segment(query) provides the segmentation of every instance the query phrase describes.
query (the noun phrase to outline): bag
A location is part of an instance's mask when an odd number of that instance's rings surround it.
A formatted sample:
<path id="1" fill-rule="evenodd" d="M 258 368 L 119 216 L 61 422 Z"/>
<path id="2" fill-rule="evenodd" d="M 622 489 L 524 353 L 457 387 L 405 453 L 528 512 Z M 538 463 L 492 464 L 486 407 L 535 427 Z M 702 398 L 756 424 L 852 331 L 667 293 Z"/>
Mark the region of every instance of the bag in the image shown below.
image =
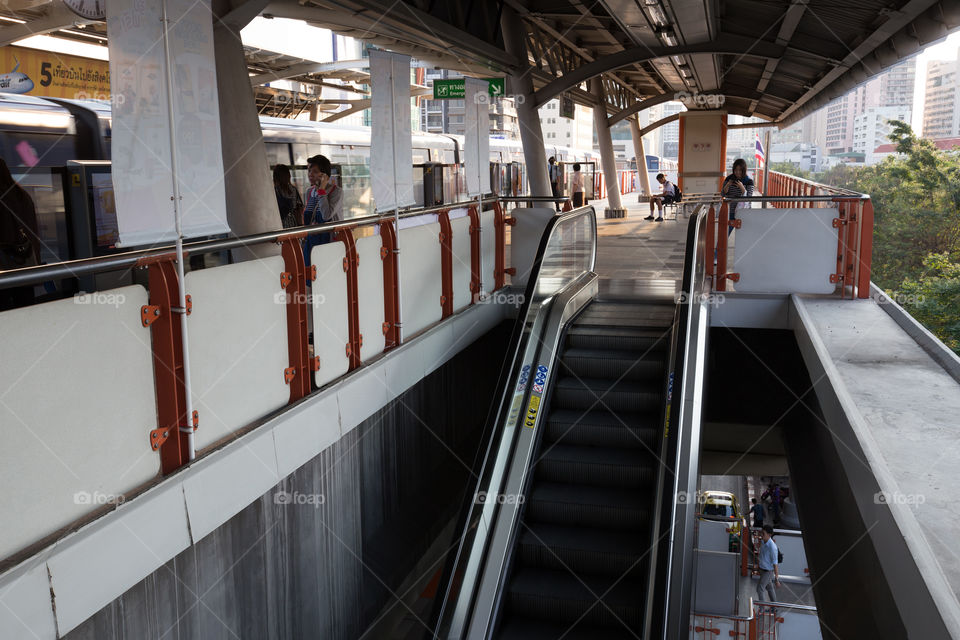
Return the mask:
<path id="1" fill-rule="evenodd" d="M 782 564 L 784 560 L 784 558 L 783 554 L 780 550 L 779 546 L 777 546 L 778 554 L 778 565 Z"/>
<path id="2" fill-rule="evenodd" d="M 303 203 L 299 191 L 295 191 L 296 199 L 291 208 L 282 218 L 282 225 L 284 229 L 288 228 L 302 226 L 301 213 L 303 209 Z"/>
<path id="3" fill-rule="evenodd" d="M 21 226 L 17 228 L 16 237 L 10 242 L 0 243 L 0 267 L 3 270 L 16 269 L 36 265 L 36 258 L 30 236 L 24 227 Z"/>
<path id="4" fill-rule="evenodd" d="M 678 202 L 677 203 L 681 202 L 682 198 L 682 193 L 680 189 L 677 185 L 674 185 L 675 193 L 675 198 L 674 202 Z"/>

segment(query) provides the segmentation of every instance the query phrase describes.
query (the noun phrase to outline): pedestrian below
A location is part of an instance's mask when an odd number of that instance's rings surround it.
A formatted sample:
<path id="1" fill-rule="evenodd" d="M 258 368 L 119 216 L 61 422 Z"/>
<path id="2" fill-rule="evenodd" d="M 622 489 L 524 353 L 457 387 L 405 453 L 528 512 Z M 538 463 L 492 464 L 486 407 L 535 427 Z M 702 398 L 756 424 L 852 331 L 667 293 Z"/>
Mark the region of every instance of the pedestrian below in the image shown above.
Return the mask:
<path id="1" fill-rule="evenodd" d="M 763 526 L 761 534 L 761 541 L 759 557 L 759 565 L 761 576 L 757 589 L 758 601 L 764 601 L 777 602 L 775 587 L 780 587 L 779 574 L 779 564 L 778 560 L 779 550 L 773 539 L 773 527 L 768 524 Z"/>
<path id="2" fill-rule="evenodd" d="M 753 517 L 754 522 L 753 526 L 757 528 L 762 528 L 764 519 L 764 509 L 762 505 L 757 502 L 756 498 L 751 499 L 752 505 L 751 510 Z"/>

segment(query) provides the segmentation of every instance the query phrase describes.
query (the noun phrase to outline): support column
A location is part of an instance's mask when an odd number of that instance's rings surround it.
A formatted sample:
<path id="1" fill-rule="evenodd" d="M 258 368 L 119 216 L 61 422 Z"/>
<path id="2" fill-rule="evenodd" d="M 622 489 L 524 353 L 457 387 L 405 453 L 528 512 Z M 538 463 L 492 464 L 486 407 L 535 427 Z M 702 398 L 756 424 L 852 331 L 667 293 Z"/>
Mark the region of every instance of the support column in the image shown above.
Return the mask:
<path id="1" fill-rule="evenodd" d="M 591 88 L 597 102 L 593 109 L 595 127 L 597 134 L 601 157 L 601 162 L 607 189 L 608 205 L 604 213 L 604 218 L 621 218 L 626 216 L 626 211 L 622 206 L 620 190 L 616 167 L 616 162 L 609 127 L 607 123 L 606 103 L 601 77 L 591 79 Z"/>
<path id="2" fill-rule="evenodd" d="M 541 125 L 538 110 L 534 102 L 534 90 L 526 47 L 523 22 L 511 7 L 504 4 L 501 19 L 501 25 L 506 51 L 519 62 L 518 68 L 508 77 L 509 83 L 508 92 L 516 97 L 517 116 L 531 196 L 546 197 L 552 195 L 548 173 Z"/>
<path id="3" fill-rule="evenodd" d="M 233 233 L 240 236 L 279 229 L 281 225 L 260 125 L 240 38 L 240 29 L 246 24 L 246 20 L 218 20 L 214 19 L 214 46 L 217 77 L 217 88 L 221 97 L 219 105 L 227 215 L 228 222 Z M 234 251 L 235 258 L 248 259 L 256 255 L 276 254 L 279 249 L 270 245 L 260 245 L 253 250 Z M 218 16 L 236 16 L 231 3 L 221 1 L 213 5 Z M 262 3 L 248 2 L 244 5 L 256 5 Z M 252 11 L 251 19 L 257 13 Z"/>
<path id="4" fill-rule="evenodd" d="M 649 179 L 649 174 L 647 170 L 645 158 L 645 151 L 638 121 L 636 117 L 629 119 L 632 139 L 637 165 L 639 184 L 643 191 L 643 195 L 638 195 L 638 202 L 647 202 L 651 194 Z"/>

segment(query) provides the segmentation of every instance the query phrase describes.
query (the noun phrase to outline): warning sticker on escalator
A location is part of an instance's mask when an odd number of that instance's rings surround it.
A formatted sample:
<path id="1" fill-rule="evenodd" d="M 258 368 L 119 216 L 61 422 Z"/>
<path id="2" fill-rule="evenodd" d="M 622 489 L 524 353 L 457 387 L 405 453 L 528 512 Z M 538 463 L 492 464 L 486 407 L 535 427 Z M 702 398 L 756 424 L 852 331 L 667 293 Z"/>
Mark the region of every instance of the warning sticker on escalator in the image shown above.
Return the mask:
<path id="1" fill-rule="evenodd" d="M 524 423 L 527 428 L 534 428 L 543 392 L 547 380 L 548 366 L 540 365 L 537 370 L 531 390 L 531 394 Z"/>

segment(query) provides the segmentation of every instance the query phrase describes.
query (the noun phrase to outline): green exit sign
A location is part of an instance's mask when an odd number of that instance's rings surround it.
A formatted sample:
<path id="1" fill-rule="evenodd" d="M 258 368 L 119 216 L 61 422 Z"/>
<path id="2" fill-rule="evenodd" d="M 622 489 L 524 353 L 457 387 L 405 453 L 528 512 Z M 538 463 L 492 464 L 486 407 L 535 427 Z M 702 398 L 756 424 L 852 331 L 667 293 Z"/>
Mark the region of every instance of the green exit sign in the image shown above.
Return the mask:
<path id="1" fill-rule="evenodd" d="M 433 85 L 433 99 L 439 100 L 446 99 L 464 99 L 465 95 L 465 80 L 462 78 L 459 79 L 439 80 L 434 80 Z M 482 78 L 489 83 L 488 92 L 491 97 L 502 97 L 505 93 L 505 82 L 504 78 Z"/>

